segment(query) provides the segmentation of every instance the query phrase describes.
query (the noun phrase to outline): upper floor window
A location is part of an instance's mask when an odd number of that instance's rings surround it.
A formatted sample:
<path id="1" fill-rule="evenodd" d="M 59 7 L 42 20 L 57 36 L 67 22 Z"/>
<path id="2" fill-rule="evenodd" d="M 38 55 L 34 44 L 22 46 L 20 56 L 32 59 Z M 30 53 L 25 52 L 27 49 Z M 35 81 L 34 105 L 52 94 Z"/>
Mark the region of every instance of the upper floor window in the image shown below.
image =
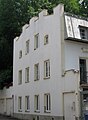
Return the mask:
<path id="1" fill-rule="evenodd" d="M 51 98 L 49 93 L 45 94 L 44 95 L 44 112 L 50 112 L 51 108 Z"/>
<path id="2" fill-rule="evenodd" d="M 46 60 L 45 62 L 44 60 L 44 78 L 49 78 L 50 76 L 50 60 Z"/>
<path id="3" fill-rule="evenodd" d="M 20 50 L 19 53 L 19 59 L 23 58 L 22 57 L 22 50 Z"/>
<path id="4" fill-rule="evenodd" d="M 40 108 L 40 106 L 39 95 L 35 95 L 34 98 L 34 106 L 35 112 L 39 112 Z"/>
<path id="5" fill-rule="evenodd" d="M 37 64 L 35 64 L 34 67 L 34 80 L 39 80 L 39 63 Z"/>
<path id="6" fill-rule="evenodd" d="M 25 68 L 25 81 L 26 83 L 29 82 L 29 67 Z"/>
<path id="7" fill-rule="evenodd" d="M 29 96 L 25 96 L 25 110 L 26 112 L 30 110 L 30 101 Z"/>
<path id="8" fill-rule="evenodd" d="M 39 46 L 39 33 L 35 35 L 34 38 L 34 50 L 36 50 Z"/>
<path id="9" fill-rule="evenodd" d="M 22 70 L 19 70 L 18 75 L 18 84 L 22 84 Z"/>
<path id="10" fill-rule="evenodd" d="M 45 35 L 44 38 L 44 45 L 48 44 L 48 40 L 49 36 L 47 35 Z"/>
<path id="11" fill-rule="evenodd" d="M 85 27 L 80 27 L 80 35 L 81 39 L 86 40 L 88 39 L 88 29 Z"/>
<path id="12" fill-rule="evenodd" d="M 25 54 L 28 54 L 29 52 L 29 40 L 27 40 L 26 43 L 26 49 Z"/>

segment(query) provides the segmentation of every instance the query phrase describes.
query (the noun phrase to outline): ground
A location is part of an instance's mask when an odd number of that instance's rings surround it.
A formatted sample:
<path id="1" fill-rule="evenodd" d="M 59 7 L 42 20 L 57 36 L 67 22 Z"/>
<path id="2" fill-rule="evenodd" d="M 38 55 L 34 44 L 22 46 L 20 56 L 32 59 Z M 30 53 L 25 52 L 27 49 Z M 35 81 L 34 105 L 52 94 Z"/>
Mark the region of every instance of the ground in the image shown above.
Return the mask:
<path id="1" fill-rule="evenodd" d="M 11 117 L 0 115 L 0 120 L 19 120 Z"/>

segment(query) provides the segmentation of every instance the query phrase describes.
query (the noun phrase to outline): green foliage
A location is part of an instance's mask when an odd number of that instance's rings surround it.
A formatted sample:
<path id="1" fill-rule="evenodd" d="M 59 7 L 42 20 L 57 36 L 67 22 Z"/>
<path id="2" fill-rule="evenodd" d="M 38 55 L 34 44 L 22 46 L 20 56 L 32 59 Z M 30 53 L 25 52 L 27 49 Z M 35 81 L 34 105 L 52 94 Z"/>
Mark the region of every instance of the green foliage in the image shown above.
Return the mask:
<path id="1" fill-rule="evenodd" d="M 79 4 L 78 0 L 63 0 L 62 3 L 63 3 L 65 7 L 65 11 L 70 13 L 79 14 Z M 61 3 L 61 0 L 60 1 Z"/>
<path id="2" fill-rule="evenodd" d="M 80 5 L 80 12 L 82 16 L 87 17 L 88 17 L 88 0 L 81 0 Z"/>
<path id="3" fill-rule="evenodd" d="M 12 78 L 12 68 L 10 66 L 10 68 L 2 70 L 1 72 L 0 70 L 0 89 L 3 89 L 4 86 L 9 87 L 10 84 L 11 86 Z"/>
<path id="4" fill-rule="evenodd" d="M 30 18 L 29 13 L 29 0 L 0 0 L 0 57 L 1 55 L 0 60 L 0 84 L 1 86 L 6 85 L 3 83 L 8 83 L 9 85 L 9 82 L 12 82 L 12 79 L 9 80 L 7 75 L 6 75 L 8 72 L 9 78 L 12 78 L 12 69 L 9 69 L 12 67 L 13 63 L 13 40 L 16 36 L 20 35 L 22 26 L 29 21 Z"/>
<path id="5" fill-rule="evenodd" d="M 76 14 L 79 14 L 79 11 L 80 5 L 78 0 L 32 0 L 30 3 L 29 9 L 31 12 L 31 16 L 37 15 L 40 11 L 44 9 L 48 9 L 48 12 L 51 13 L 52 13 L 54 7 L 60 3 L 64 4 L 65 8 L 65 11 L 68 12 Z"/>

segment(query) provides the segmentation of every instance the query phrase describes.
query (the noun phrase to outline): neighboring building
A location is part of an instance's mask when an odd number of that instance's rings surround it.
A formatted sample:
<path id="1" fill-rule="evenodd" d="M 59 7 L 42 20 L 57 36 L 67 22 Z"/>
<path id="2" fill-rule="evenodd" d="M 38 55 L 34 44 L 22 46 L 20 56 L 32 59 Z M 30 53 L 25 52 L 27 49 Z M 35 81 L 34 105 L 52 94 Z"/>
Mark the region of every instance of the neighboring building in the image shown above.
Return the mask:
<path id="1" fill-rule="evenodd" d="M 21 119 L 36 120 L 88 120 L 88 73 L 88 35 L 88 19 L 81 18 L 77 16 L 68 14 L 64 12 L 64 6 L 61 4 L 54 8 L 54 11 L 52 15 L 48 15 L 47 10 L 43 10 L 39 15 L 39 17 L 34 17 L 30 20 L 29 24 L 24 25 L 20 37 L 14 39 L 14 45 L 13 78 L 13 85 L 12 92 L 8 94 L 10 94 L 13 101 L 14 116 Z M 0 99 L 4 97 L 0 95 Z M 1 108 L 0 111 L 1 114 Z"/>
<path id="2" fill-rule="evenodd" d="M 9 87 L 11 88 L 5 88 L 2 90 L 0 90 L 0 114 L 8 115 L 9 116 L 13 116 L 14 108 L 13 104 L 14 106 L 13 102 L 14 104 L 13 97 L 13 87 Z"/>

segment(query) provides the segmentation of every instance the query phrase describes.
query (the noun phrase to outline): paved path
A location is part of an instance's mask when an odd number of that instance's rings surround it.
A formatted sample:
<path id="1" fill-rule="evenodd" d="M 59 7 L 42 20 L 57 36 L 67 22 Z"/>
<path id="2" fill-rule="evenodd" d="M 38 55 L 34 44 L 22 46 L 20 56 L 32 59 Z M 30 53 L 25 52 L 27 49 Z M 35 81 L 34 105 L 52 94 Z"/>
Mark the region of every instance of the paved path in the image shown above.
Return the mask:
<path id="1" fill-rule="evenodd" d="M 4 116 L 0 115 L 0 120 L 19 120 L 17 119 L 6 116 Z"/>

